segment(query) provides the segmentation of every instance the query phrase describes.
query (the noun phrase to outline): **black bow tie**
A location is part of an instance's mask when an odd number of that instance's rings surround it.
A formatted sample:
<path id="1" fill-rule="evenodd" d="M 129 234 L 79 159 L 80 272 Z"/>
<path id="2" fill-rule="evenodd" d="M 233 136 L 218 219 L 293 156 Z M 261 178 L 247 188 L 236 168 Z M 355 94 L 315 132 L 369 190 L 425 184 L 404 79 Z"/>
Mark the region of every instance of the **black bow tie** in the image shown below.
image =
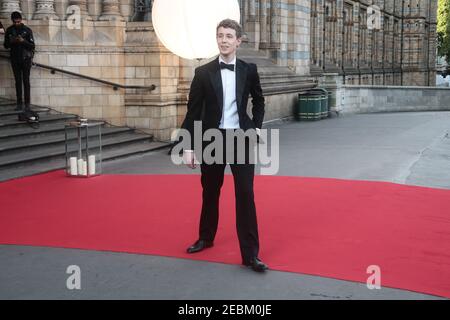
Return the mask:
<path id="1" fill-rule="evenodd" d="M 220 62 L 220 68 L 223 69 L 227 69 L 234 72 L 234 64 L 227 64 L 223 62 Z"/>

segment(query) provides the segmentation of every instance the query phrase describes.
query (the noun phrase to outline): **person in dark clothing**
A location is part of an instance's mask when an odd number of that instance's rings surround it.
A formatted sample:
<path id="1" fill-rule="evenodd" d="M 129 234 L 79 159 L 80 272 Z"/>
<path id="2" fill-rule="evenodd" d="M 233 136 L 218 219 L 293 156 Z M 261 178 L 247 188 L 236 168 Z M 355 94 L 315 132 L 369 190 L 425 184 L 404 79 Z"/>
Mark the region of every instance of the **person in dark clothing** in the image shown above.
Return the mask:
<path id="1" fill-rule="evenodd" d="M 10 49 L 10 53 L 11 63 L 15 79 L 16 94 L 17 100 L 17 105 L 16 110 L 21 110 L 25 101 L 25 110 L 30 109 L 30 73 L 35 46 L 32 30 L 22 23 L 22 15 L 16 11 L 11 14 L 11 19 L 13 23 L 11 26 L 7 28 L 4 39 L 4 46 L 6 49 Z M 22 84 L 23 82 L 24 94 L 24 102 L 22 98 Z"/>

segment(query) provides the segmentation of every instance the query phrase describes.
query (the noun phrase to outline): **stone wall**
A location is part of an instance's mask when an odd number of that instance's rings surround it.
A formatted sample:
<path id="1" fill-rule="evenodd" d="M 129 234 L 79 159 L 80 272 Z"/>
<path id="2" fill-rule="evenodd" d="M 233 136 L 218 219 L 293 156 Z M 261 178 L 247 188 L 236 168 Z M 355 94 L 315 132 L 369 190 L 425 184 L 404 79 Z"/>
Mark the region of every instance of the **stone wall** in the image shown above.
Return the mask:
<path id="1" fill-rule="evenodd" d="M 26 23 L 33 31 L 36 43 L 38 44 L 34 61 L 42 64 L 119 84 L 125 84 L 125 56 L 123 50 L 116 45 L 123 43 L 125 23 L 120 21 L 83 21 L 85 27 L 80 30 L 71 30 L 67 28 L 64 21 L 57 21 L 31 20 Z M 125 93 L 123 89 L 115 90 L 111 86 L 58 72 L 52 74 L 50 70 L 34 66 L 31 72 L 31 85 L 32 103 L 50 106 L 60 111 L 95 119 L 104 119 L 116 125 L 125 125 L 124 101 Z M 3 59 L 0 65 L 1 84 L 0 95 L 15 99 L 15 91 L 12 70 L 8 62 Z M 1 53 L 8 56 L 7 52 Z"/>
<path id="2" fill-rule="evenodd" d="M 268 57 L 276 61 L 278 65 L 287 66 L 297 73 L 303 75 L 309 74 L 310 21 L 310 0 L 240 0 L 242 16 L 241 21 L 244 30 L 246 41 L 253 48 L 266 52 Z"/>
<path id="3" fill-rule="evenodd" d="M 338 108 L 342 114 L 355 113 L 388 112 L 411 111 L 450 111 L 450 88 L 435 87 L 393 86 L 368 86 L 346 85 L 339 88 Z"/>
<path id="4" fill-rule="evenodd" d="M 124 45 L 125 61 L 125 84 L 130 85 L 147 86 L 156 85 L 155 91 L 147 91 L 139 89 L 126 89 L 124 108 L 125 112 L 125 124 L 131 127 L 138 128 L 152 134 L 159 140 L 169 140 L 172 131 L 177 128 L 178 105 L 187 103 L 180 92 L 180 82 L 188 80 L 183 78 L 183 60 L 170 52 L 160 44 L 150 22 L 129 22 L 126 32 L 126 41 Z"/>

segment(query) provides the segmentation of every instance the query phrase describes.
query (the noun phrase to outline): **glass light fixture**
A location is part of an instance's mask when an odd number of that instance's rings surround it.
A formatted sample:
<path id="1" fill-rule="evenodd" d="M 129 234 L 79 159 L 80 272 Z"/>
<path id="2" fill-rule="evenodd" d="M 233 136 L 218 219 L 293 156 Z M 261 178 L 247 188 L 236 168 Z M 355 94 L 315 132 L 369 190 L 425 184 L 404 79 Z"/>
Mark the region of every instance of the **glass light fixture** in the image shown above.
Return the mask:
<path id="1" fill-rule="evenodd" d="M 240 10 L 238 0 L 154 0 L 152 11 L 152 20 L 155 31 L 159 39 L 166 48 L 175 54 L 183 58 L 190 59 L 208 59 L 219 53 L 216 41 L 216 28 L 219 22 L 228 18 L 238 21 L 240 21 Z"/>

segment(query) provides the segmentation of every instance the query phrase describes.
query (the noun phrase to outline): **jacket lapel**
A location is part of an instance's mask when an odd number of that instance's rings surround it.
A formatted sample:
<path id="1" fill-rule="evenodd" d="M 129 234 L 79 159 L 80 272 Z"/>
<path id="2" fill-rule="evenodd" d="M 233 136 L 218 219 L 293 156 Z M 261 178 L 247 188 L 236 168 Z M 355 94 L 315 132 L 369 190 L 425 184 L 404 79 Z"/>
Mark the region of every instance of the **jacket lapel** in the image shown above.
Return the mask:
<path id="1" fill-rule="evenodd" d="M 223 111 L 223 91 L 221 73 L 218 58 L 216 58 L 212 64 L 209 70 L 209 76 L 216 95 L 220 113 L 224 112 Z M 246 83 L 247 77 L 247 65 L 240 60 L 241 59 L 236 59 L 236 101 L 238 109 L 241 107 L 243 95 Z"/>
<path id="2" fill-rule="evenodd" d="M 220 115 L 223 111 L 223 89 L 222 85 L 221 72 L 218 59 L 217 57 L 214 61 L 211 66 L 212 66 L 209 70 L 209 76 L 217 98 L 217 102 L 220 110 Z"/>
<path id="3" fill-rule="evenodd" d="M 244 64 L 241 60 L 237 59 L 236 60 L 236 100 L 238 109 L 241 107 L 244 90 L 246 84 L 247 76 L 247 65 Z"/>

